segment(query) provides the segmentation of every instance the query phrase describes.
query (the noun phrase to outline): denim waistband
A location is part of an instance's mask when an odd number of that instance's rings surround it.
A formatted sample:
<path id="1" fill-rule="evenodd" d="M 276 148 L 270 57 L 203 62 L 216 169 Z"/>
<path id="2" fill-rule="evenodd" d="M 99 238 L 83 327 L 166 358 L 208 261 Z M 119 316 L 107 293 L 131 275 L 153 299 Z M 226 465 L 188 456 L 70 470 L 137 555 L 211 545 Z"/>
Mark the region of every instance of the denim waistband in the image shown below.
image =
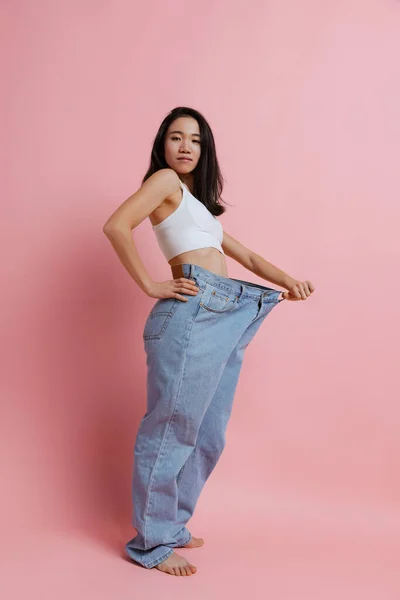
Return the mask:
<path id="1" fill-rule="evenodd" d="M 266 297 L 275 294 L 279 295 L 282 291 L 243 280 L 234 278 L 228 278 L 215 273 L 193 263 L 183 263 L 179 265 L 184 276 L 188 279 L 197 277 L 202 281 L 207 282 L 216 287 L 220 288 L 228 293 L 234 294 L 238 297 L 248 297 L 258 301 L 262 297 Z"/>

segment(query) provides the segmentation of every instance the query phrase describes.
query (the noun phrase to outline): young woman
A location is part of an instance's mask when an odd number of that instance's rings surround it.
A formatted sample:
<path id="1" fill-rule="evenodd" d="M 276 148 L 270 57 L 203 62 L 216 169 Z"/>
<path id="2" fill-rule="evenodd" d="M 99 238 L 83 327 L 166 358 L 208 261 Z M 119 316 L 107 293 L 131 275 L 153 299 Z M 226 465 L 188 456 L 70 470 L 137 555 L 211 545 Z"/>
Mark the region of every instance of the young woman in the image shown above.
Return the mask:
<path id="1" fill-rule="evenodd" d="M 133 524 L 138 534 L 124 547 L 129 557 L 146 568 L 155 567 L 171 575 L 192 575 L 197 568 L 173 550 L 178 547 L 194 548 L 203 545 L 203 539 L 193 537 L 186 526 L 194 511 L 200 492 L 222 453 L 225 443 L 225 434 L 245 350 L 269 312 L 282 300 L 306 300 L 314 290 L 313 283 L 294 279 L 244 246 L 225 231 L 217 217 L 226 210 L 221 204 L 222 178 L 217 159 L 213 135 L 205 118 L 195 109 L 179 107 L 171 111 L 161 124 L 153 145 L 150 166 L 139 189 L 112 214 L 103 228 L 124 266 L 141 289 L 149 296 L 156 299 L 145 324 L 143 335 L 147 364 L 147 411 L 140 423 L 134 449 L 133 497 L 134 511 Z M 148 216 L 161 250 L 171 267 L 172 278 L 161 282 L 153 281 L 139 258 L 131 233 Z M 228 276 L 225 255 L 234 259 L 251 272 L 286 289 L 285 292 Z"/>

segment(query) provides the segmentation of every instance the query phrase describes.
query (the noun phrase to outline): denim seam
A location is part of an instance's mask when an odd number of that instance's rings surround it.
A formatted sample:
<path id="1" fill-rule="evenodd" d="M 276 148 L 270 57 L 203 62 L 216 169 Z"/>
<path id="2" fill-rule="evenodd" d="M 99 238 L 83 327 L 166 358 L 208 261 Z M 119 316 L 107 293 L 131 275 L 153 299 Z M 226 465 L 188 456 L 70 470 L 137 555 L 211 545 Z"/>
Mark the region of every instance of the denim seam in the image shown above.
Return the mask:
<path id="1" fill-rule="evenodd" d="M 147 522 L 149 503 L 151 495 L 153 481 L 155 472 L 163 450 L 175 415 L 180 392 L 185 372 L 187 353 L 187 349 L 189 344 L 194 322 L 199 311 L 200 303 L 198 303 L 197 309 L 192 321 L 190 330 L 187 337 L 187 341 L 184 350 L 182 372 L 178 388 L 175 399 L 174 408 L 165 433 L 154 465 L 152 471 L 148 488 L 147 499 L 143 518 L 144 524 L 144 534 L 143 532 L 144 545 L 146 548 L 146 540 Z"/>
<path id="2" fill-rule="evenodd" d="M 279 290 L 256 284 L 244 280 L 240 280 L 233 278 L 228 278 L 236 284 L 240 284 L 245 285 L 249 290 L 243 294 L 254 299 L 259 297 L 259 293 L 252 293 L 249 288 L 254 288 L 263 292 L 268 292 L 268 296 Z M 225 284 L 203 275 L 201 277 L 200 275 L 197 277 L 210 285 L 220 289 L 228 292 L 232 292 L 232 288 L 229 284 Z"/>
<path id="3" fill-rule="evenodd" d="M 226 310 L 218 311 L 209 307 L 209 306 L 203 303 L 201 306 L 206 310 L 213 313 L 222 315 L 226 313 L 232 312 L 238 305 L 238 301 L 236 300 L 234 300 L 232 306 Z"/>
<path id="4" fill-rule="evenodd" d="M 148 341 L 154 339 L 161 339 L 163 336 L 167 327 L 168 326 L 178 307 L 180 301 L 177 298 L 174 303 L 169 312 L 161 312 L 150 313 L 150 320 L 157 316 L 164 316 L 166 317 L 162 324 L 161 331 L 157 334 L 144 334 L 145 328 L 142 336 L 144 341 Z"/>
<path id="5" fill-rule="evenodd" d="M 192 535 L 189 531 L 189 536 L 182 544 L 183 547 L 185 545 L 191 540 L 192 536 Z"/>
<path id="6" fill-rule="evenodd" d="M 258 302 L 260 298 L 260 294 L 258 293 L 253 294 L 253 293 L 246 291 L 240 294 L 238 298 L 243 299 L 247 299 Z M 214 283 L 208 282 L 207 283 L 213 287 L 222 289 L 228 293 L 232 293 L 232 289 L 227 286 L 223 286 L 223 288 Z M 267 295 L 270 295 L 275 292 L 270 292 L 272 293 Z"/>
<path id="7" fill-rule="evenodd" d="M 184 469 L 185 469 L 186 464 L 187 460 L 182 467 L 178 475 L 177 482 L 177 486 L 178 486 L 182 477 Z"/>

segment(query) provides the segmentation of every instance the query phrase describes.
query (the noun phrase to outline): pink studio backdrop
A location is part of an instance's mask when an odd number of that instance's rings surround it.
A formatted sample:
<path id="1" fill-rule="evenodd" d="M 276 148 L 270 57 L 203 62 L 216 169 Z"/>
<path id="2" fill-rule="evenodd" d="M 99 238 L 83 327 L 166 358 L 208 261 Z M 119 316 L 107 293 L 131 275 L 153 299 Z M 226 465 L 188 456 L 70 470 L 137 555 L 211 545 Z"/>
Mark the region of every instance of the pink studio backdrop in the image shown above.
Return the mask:
<path id="1" fill-rule="evenodd" d="M 190 586 L 191 599 L 255 593 L 261 584 L 274 600 L 332 598 L 394 599 L 399 597 L 400 469 L 399 340 L 399 277 L 400 3 L 394 0 L 328 0 L 164 2 L 20 1 L 1 4 L 3 60 L 2 328 L 2 562 L 8 598 L 28 595 L 39 598 L 118 597 L 135 589 L 172 598 L 178 585 Z M 232 205 L 220 219 L 226 231 L 294 277 L 313 281 L 317 291 L 306 302 L 284 302 L 275 308 L 248 349 L 227 434 L 227 446 L 200 499 L 188 529 L 206 540 L 202 549 L 180 551 L 199 571 L 185 582 L 122 560 L 124 543 L 136 533 L 131 526 L 131 479 L 134 438 L 145 407 L 145 356 L 141 337 L 145 319 L 153 303 L 128 276 L 101 229 L 114 209 L 140 186 L 158 125 L 169 110 L 178 105 L 194 106 L 207 117 L 215 135 L 219 160 L 226 181 L 223 196 Z M 171 277 L 147 218 L 133 234 L 145 266 L 156 281 Z M 228 257 L 229 276 L 263 282 Z"/>

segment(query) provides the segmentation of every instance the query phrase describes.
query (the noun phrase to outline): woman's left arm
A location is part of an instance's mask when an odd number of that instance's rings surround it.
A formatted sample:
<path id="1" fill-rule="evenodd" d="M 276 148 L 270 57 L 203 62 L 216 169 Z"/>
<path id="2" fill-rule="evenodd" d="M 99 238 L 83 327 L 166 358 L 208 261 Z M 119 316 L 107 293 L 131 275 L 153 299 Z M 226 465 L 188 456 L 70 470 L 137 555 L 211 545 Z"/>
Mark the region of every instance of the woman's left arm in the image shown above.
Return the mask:
<path id="1" fill-rule="evenodd" d="M 262 278 L 286 289 L 293 295 L 293 299 L 305 299 L 314 291 L 314 287 L 310 281 L 301 282 L 292 277 L 248 248 L 243 245 L 224 230 L 223 237 L 222 247 L 226 255 L 234 259 L 247 269 Z"/>

